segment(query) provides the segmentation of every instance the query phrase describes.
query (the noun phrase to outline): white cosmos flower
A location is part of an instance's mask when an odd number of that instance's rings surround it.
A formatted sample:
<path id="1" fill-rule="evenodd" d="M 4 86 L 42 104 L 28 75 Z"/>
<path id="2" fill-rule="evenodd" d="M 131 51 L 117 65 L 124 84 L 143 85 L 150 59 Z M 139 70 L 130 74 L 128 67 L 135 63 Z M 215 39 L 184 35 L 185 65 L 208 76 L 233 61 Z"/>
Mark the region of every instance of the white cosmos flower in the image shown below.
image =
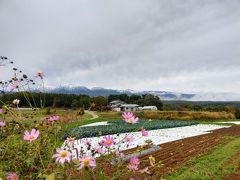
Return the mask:
<path id="1" fill-rule="evenodd" d="M 21 102 L 20 101 L 19 99 L 15 99 L 15 101 L 14 99 L 12 103 L 15 105 L 17 105 Z"/>

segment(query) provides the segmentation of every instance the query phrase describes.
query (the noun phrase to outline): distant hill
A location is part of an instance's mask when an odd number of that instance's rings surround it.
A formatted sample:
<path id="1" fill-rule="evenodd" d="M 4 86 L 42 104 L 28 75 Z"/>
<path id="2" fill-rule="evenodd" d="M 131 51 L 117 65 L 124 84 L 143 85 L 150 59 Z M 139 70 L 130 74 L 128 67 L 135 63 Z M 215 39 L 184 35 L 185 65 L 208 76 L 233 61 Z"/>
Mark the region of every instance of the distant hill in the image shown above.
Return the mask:
<path id="1" fill-rule="evenodd" d="M 158 96 L 163 100 L 178 101 L 240 101 L 240 93 L 188 93 L 182 93 L 166 91 L 134 91 L 129 89 L 125 90 L 108 89 L 99 87 L 89 88 L 82 86 L 59 86 L 61 87 L 52 88 L 48 88 L 47 91 L 51 93 L 73 94 L 85 94 L 91 96 L 107 96 L 113 94 L 126 94 L 130 95 L 135 94 L 141 95 L 146 94 L 152 94 Z"/>

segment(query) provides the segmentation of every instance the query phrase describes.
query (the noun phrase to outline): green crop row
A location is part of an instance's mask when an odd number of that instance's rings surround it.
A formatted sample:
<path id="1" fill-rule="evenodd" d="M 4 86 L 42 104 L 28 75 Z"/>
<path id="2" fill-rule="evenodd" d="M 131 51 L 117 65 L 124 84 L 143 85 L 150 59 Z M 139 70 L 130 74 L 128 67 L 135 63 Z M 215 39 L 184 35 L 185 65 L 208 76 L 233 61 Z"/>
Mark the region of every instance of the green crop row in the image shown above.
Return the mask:
<path id="1" fill-rule="evenodd" d="M 126 123 L 122 120 L 118 120 L 114 121 L 108 122 L 109 125 L 90 126 L 86 127 L 78 127 L 74 128 L 64 135 L 64 138 L 69 137 L 69 136 L 79 138 L 92 137 L 96 137 L 100 135 L 116 134 L 121 133 L 135 132 L 140 131 L 143 126 L 146 130 L 151 130 L 169 128 L 187 126 L 194 125 L 198 123 L 187 121 L 178 121 L 162 120 L 160 121 L 156 120 L 152 121 L 146 120 L 140 120 L 138 123 L 134 124 L 130 124 Z"/>

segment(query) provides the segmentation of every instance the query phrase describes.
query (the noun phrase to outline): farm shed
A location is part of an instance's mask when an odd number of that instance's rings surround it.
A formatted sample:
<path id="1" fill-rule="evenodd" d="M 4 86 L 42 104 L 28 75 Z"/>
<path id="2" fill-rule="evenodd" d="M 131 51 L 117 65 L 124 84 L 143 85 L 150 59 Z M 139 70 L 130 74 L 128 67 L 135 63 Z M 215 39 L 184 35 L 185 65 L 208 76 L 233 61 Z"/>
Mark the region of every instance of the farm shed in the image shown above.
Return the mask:
<path id="1" fill-rule="evenodd" d="M 124 104 L 120 106 L 122 112 L 123 111 L 136 111 L 140 110 L 139 107 L 139 105 L 135 104 Z"/>
<path id="2" fill-rule="evenodd" d="M 155 106 L 145 106 L 140 109 L 144 110 L 157 110 L 159 109 Z"/>

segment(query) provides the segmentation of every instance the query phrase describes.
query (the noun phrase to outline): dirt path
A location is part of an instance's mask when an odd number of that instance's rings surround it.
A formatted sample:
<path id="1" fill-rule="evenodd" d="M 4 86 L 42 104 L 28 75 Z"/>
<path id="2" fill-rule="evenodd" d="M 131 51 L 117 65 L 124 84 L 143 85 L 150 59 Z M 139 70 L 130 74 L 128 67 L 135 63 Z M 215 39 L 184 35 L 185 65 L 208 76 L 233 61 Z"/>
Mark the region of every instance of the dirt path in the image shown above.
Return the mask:
<path id="1" fill-rule="evenodd" d="M 96 119 L 99 117 L 94 111 L 85 110 L 85 112 L 91 115 L 92 116 L 91 120 Z"/>

